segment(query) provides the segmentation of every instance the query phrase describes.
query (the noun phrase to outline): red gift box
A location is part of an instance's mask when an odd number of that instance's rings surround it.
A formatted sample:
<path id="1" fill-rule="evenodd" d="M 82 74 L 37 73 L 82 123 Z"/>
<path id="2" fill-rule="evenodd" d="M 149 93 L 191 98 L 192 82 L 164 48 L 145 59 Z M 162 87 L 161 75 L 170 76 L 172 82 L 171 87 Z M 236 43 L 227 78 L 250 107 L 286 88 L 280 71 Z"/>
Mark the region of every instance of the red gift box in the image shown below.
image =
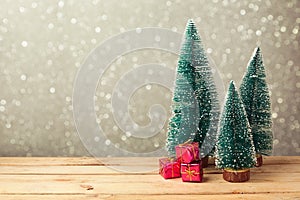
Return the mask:
<path id="1" fill-rule="evenodd" d="M 180 177 L 181 176 L 180 171 L 180 164 L 176 159 L 170 158 L 163 158 L 159 159 L 159 174 L 165 178 L 165 179 L 176 178 Z"/>
<path id="2" fill-rule="evenodd" d="M 202 182 L 203 178 L 203 173 L 202 162 L 200 161 L 195 161 L 197 162 L 189 163 L 190 164 L 181 163 L 181 171 L 182 181 L 187 182 Z"/>
<path id="3" fill-rule="evenodd" d="M 199 160 L 199 146 L 198 142 L 191 142 L 193 143 L 188 143 L 180 144 L 176 146 L 175 145 L 176 156 L 178 160 L 182 163 L 190 163 L 194 161 Z"/>

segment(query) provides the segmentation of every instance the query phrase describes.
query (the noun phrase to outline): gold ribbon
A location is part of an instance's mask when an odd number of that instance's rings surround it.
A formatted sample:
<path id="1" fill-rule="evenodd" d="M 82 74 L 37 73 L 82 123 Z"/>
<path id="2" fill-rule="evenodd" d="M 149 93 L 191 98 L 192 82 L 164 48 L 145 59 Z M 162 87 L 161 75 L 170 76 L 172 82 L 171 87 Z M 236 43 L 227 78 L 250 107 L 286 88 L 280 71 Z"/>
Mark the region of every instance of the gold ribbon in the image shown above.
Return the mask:
<path id="1" fill-rule="evenodd" d="M 169 162 L 173 162 L 175 159 L 172 158 L 168 158 L 164 161 L 166 162 L 163 162 L 161 167 L 160 168 L 160 172 L 161 174 L 165 172 L 164 169 L 164 164 L 166 164 L 169 160 Z M 175 163 L 170 163 L 172 168 L 171 167 L 172 171 L 172 177 L 173 179 L 175 175 L 174 172 L 174 167 Z M 178 165 L 177 166 L 176 164 L 177 168 L 179 168 Z"/>
<path id="2" fill-rule="evenodd" d="M 195 175 L 199 175 L 199 172 L 196 172 L 196 170 L 191 170 L 189 165 L 188 167 L 187 165 L 188 169 L 185 169 L 185 171 L 181 173 L 186 174 L 186 176 L 190 178 L 190 181 L 192 181 L 192 178 L 195 177 L 197 176 Z"/>

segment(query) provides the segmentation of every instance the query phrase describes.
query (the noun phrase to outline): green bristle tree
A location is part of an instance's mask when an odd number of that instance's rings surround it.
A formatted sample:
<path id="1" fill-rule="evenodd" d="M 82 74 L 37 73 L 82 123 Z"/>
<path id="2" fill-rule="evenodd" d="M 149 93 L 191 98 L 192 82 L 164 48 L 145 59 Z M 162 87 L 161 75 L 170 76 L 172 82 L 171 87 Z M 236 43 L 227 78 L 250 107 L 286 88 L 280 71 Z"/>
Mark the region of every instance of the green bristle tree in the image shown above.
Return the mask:
<path id="1" fill-rule="evenodd" d="M 221 169 L 238 170 L 247 169 L 253 167 L 255 163 L 255 153 L 250 126 L 248 122 L 245 110 L 242 102 L 236 89 L 235 84 L 231 80 L 227 95 L 226 100 L 220 121 L 218 137 L 216 148 L 216 166 Z"/>
<path id="2" fill-rule="evenodd" d="M 192 65 L 194 68 L 195 77 L 194 86 L 195 94 L 198 105 L 199 110 L 198 114 L 198 129 L 194 141 L 199 143 L 199 147 L 201 148 L 201 158 L 211 152 L 216 142 L 216 135 L 217 131 L 220 112 L 218 97 L 218 95 L 213 77 L 212 68 L 209 61 L 199 35 L 195 27 L 193 30 L 193 43 L 192 54 L 193 56 L 192 61 Z"/>
<path id="3" fill-rule="evenodd" d="M 265 69 L 260 48 L 259 47 L 254 50 L 253 55 L 248 65 L 247 70 L 242 80 L 240 88 L 241 100 L 242 98 L 247 115 L 248 120 L 252 130 L 253 138 L 255 149 L 257 155 L 269 155 L 272 153 L 273 141 L 272 129 L 271 110 L 271 106 L 269 92 L 268 87 L 266 81 Z"/>
<path id="4" fill-rule="evenodd" d="M 190 19 L 187 24 L 185 33 L 180 53 L 177 69 L 176 79 L 172 105 L 172 116 L 169 122 L 168 130 L 167 145 L 167 149 L 170 157 L 175 155 L 175 146 L 188 140 L 193 139 L 197 130 L 198 109 L 195 96 L 193 86 L 194 88 L 195 82 L 194 84 L 195 78 L 194 69 L 192 66 L 192 62 L 193 56 L 192 52 L 193 44 L 193 34 L 195 27 L 193 22 Z"/>
<path id="5" fill-rule="evenodd" d="M 201 43 L 201 40 L 194 22 L 190 19 L 187 24 L 180 53 L 177 69 L 177 75 L 172 107 L 173 113 L 169 123 L 168 131 L 167 146 L 169 155 L 174 155 L 174 148 L 177 144 L 182 143 L 189 139 L 199 143 L 199 147 L 201 148 L 202 157 L 211 151 L 216 141 L 216 137 L 219 115 L 219 106 L 218 97 L 215 84 L 213 78 L 212 70 L 204 49 Z M 207 142 L 203 143 L 204 139 Z M 184 115 L 182 111 L 186 112 Z"/>

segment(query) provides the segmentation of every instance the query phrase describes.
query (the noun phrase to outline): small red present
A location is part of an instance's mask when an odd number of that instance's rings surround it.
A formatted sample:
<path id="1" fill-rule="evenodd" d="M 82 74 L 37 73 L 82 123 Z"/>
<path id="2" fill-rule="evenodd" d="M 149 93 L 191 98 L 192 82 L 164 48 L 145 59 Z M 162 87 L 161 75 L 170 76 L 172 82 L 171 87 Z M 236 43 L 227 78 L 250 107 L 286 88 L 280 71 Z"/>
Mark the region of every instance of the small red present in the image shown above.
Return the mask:
<path id="1" fill-rule="evenodd" d="M 176 160 L 178 159 L 170 158 L 163 158 L 159 159 L 159 173 L 162 176 L 166 179 L 177 178 L 181 176 L 180 171 L 180 163 Z"/>
<path id="2" fill-rule="evenodd" d="M 190 143 L 186 143 L 180 144 L 175 147 L 176 155 L 177 159 L 182 163 L 190 163 L 194 161 L 199 160 L 199 146 L 198 142 L 194 142 Z"/>
<path id="3" fill-rule="evenodd" d="M 190 164 L 181 163 L 181 171 L 182 181 L 187 182 L 202 182 L 203 180 L 203 170 L 201 161 L 195 161 L 197 162 L 189 163 Z"/>

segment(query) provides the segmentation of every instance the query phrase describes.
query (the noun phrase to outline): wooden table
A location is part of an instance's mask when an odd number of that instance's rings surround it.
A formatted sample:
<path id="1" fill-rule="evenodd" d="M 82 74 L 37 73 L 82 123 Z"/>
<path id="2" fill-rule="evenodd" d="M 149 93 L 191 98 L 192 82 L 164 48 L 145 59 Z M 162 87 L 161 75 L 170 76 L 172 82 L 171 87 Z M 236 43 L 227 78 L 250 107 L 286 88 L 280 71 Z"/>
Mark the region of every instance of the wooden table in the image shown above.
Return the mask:
<path id="1" fill-rule="evenodd" d="M 98 159 L 85 157 L 71 158 L 36 157 L 32 158 L 0 157 L 0 199 L 8 200 L 13 199 L 38 200 L 43 199 L 68 200 L 103 199 L 111 200 L 124 199 L 143 199 L 141 200 L 153 199 L 160 200 L 165 199 L 169 200 L 176 199 L 190 199 L 194 200 L 205 199 L 220 199 L 224 200 L 229 199 L 300 199 L 300 157 L 268 157 L 264 158 L 264 165 L 260 168 L 251 169 L 251 178 L 249 182 L 241 183 L 230 183 L 223 180 L 221 171 L 217 170 L 212 166 L 204 170 L 204 183 L 184 183 L 180 179 L 165 180 L 157 174 L 158 158 L 124 158 Z M 139 173 L 127 173 L 114 170 L 114 166 L 121 166 L 136 167 L 148 169 L 157 169 L 153 172 Z M 105 166 L 107 162 L 110 161 L 109 167 Z"/>

